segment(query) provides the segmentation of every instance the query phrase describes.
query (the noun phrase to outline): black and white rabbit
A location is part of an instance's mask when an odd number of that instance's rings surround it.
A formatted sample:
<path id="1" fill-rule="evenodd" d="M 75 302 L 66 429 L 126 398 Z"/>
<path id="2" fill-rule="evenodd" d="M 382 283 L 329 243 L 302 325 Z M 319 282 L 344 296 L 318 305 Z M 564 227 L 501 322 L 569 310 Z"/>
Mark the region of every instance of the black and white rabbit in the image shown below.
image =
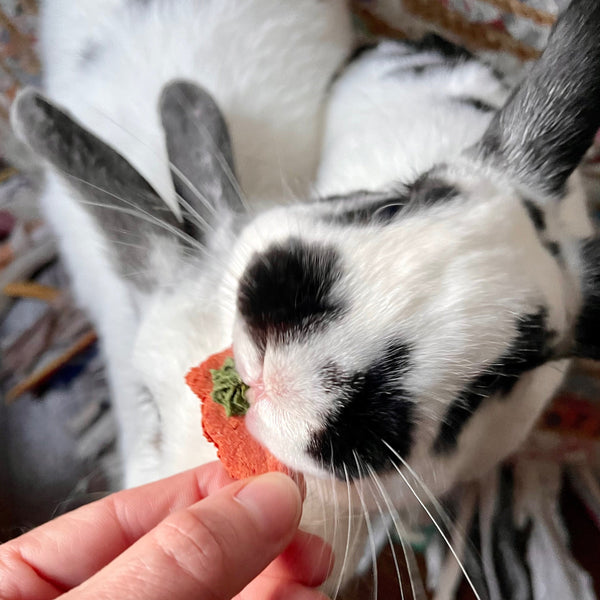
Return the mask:
<path id="1" fill-rule="evenodd" d="M 47 208 L 58 231 L 82 250 L 71 261 L 79 291 L 99 323 L 121 405 L 135 399 L 119 417 L 136 420 L 128 447 L 128 484 L 167 474 L 213 457 L 199 433 L 197 403 L 183 384 L 183 374 L 192 365 L 233 342 L 237 368 L 250 388 L 249 430 L 280 459 L 306 475 L 312 507 L 305 513 L 305 526 L 319 531 L 319 496 L 327 517 L 349 514 L 359 501 L 365 516 L 336 518 L 330 537 L 335 543 L 342 577 L 351 576 L 362 550 L 363 533 L 372 533 L 380 509 L 389 514 L 412 502 L 411 481 L 427 493 L 442 494 L 460 481 L 479 476 L 518 446 L 563 378 L 570 357 L 598 355 L 598 275 L 595 262 L 600 249 L 575 170 L 600 124 L 600 5 L 593 0 L 574 0 L 552 33 L 547 50 L 520 87 L 510 93 L 486 65 L 438 41 L 383 44 L 358 56 L 338 78 L 331 92 L 318 185 L 321 199 L 271 208 L 256 216 L 242 210 L 225 121 L 233 129 L 233 153 L 238 164 L 255 157 L 237 149 L 250 132 L 234 128 L 234 111 L 215 81 L 234 86 L 258 56 L 253 56 L 235 78 L 194 79 L 214 94 L 226 120 L 208 93 L 190 84 L 176 83 L 161 93 L 160 108 L 167 153 L 153 105 L 166 78 L 191 74 L 172 72 L 141 99 L 140 118 L 152 121 L 152 135 L 139 132 L 132 95 L 138 74 L 130 68 L 115 79 L 133 90 L 126 94 L 111 86 L 94 109 L 87 107 L 112 74 L 103 70 L 70 97 L 49 86 L 50 94 L 73 112 L 76 121 L 34 92 L 25 92 L 16 103 L 14 122 L 30 145 L 58 170 L 49 180 Z M 274 196 L 252 182 L 252 168 L 238 165 L 242 187 L 251 199 Z M 340 33 L 335 49 L 325 43 L 329 77 L 347 39 Z M 151 11 L 154 34 L 160 31 L 158 16 L 174 4 L 156 0 Z M 168 175 L 167 154 L 173 165 L 175 189 L 183 200 L 176 209 Z M 214 35 L 207 50 L 224 57 L 221 35 Z M 81 54 L 81 60 L 109 51 L 101 45 Z M 255 80 L 244 91 L 257 96 L 264 91 Z M 123 156 L 99 140 L 88 128 L 114 146 Z M 134 57 L 138 69 L 149 56 Z M 123 20 L 126 31 L 140 24 Z M 293 86 L 300 74 L 289 69 Z"/>
<path id="2" fill-rule="evenodd" d="M 42 5 L 41 42 L 46 94 L 73 116 L 51 125 L 43 115 L 16 115 L 49 146 L 41 155 L 63 151 L 71 163 L 50 171 L 43 201 L 47 217 L 57 232 L 80 301 L 89 310 L 102 337 L 120 427 L 125 485 L 135 485 L 216 456 L 198 433 L 197 402 L 181 378 L 189 366 L 229 341 L 224 329 L 219 326 L 212 271 L 225 269 L 232 233 L 221 227 L 218 242 L 182 225 L 182 211 L 206 223 L 214 214 L 208 199 L 241 208 L 236 180 L 219 187 L 234 158 L 245 200 L 252 209 L 308 194 L 317 168 L 327 88 L 332 77 L 348 55 L 353 40 L 344 0 L 282 3 L 278 0 L 195 0 L 143 2 L 112 0 L 108 2 L 47 0 Z M 184 80 L 199 83 L 216 99 L 227 120 L 228 137 L 218 109 L 201 97 L 198 107 Z M 211 259 L 196 249 L 196 257 L 188 261 L 193 236 L 202 236 L 202 245 L 210 246 Z M 133 214 L 139 194 L 161 196 L 149 212 L 142 206 Z M 123 195 L 126 208 L 91 211 L 91 204 L 109 204 Z M 135 362 L 159 377 L 148 382 L 136 370 Z M 163 88 L 175 79 L 183 82 L 169 86 L 161 115 L 158 108 Z M 23 111 L 37 101 L 31 94 L 22 99 Z M 209 173 L 222 162 L 217 179 Z M 159 365 L 150 365 L 161 347 Z M 154 338 L 146 349 L 143 335 Z M 174 183 L 169 160 L 178 174 Z M 164 224 L 153 226 L 155 214 Z M 162 439 L 161 451 L 153 440 Z M 191 163 L 195 173 L 186 172 Z"/>

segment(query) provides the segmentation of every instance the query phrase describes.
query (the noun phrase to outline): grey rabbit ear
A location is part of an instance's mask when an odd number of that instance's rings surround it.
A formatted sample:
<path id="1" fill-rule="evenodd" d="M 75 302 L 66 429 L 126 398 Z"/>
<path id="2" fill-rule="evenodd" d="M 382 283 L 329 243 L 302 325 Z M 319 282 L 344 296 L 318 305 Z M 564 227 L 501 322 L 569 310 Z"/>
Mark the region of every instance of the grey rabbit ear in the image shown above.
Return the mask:
<path id="1" fill-rule="evenodd" d="M 209 225 L 226 212 L 235 213 L 242 211 L 243 206 L 236 177 L 229 133 L 223 116 L 215 101 L 207 91 L 188 81 L 173 81 L 164 88 L 160 101 L 160 113 L 166 139 L 167 150 L 172 169 L 175 188 L 182 201 L 182 213 L 189 224 L 196 228 L 193 236 L 203 239 L 203 225 Z"/>
<path id="2" fill-rule="evenodd" d="M 480 157 L 502 168 L 527 185 L 553 195 L 562 195 L 567 179 L 577 166 L 592 143 L 594 135 L 600 126 L 600 2 L 596 0 L 573 0 L 552 29 L 546 49 L 522 84 L 515 91 L 503 109 L 496 114 L 482 140 L 476 145 L 475 150 Z"/>
<path id="3" fill-rule="evenodd" d="M 180 226 L 173 213 L 150 185 L 131 165 L 126 159 L 35 90 L 28 88 L 20 93 L 13 104 L 11 115 L 12 127 L 36 153 L 53 165 L 72 187 L 76 189 L 82 205 L 93 217 L 107 235 L 108 240 L 122 237 L 122 242 L 110 244 L 121 273 L 145 289 L 149 285 L 147 240 L 149 236 L 166 236 L 179 231 Z"/>
<path id="4" fill-rule="evenodd" d="M 600 361 L 600 237 L 593 237 L 582 242 L 580 250 L 581 261 L 583 268 L 583 276 L 582 305 L 579 312 L 574 329 L 574 346 L 571 352 L 576 356 Z"/>

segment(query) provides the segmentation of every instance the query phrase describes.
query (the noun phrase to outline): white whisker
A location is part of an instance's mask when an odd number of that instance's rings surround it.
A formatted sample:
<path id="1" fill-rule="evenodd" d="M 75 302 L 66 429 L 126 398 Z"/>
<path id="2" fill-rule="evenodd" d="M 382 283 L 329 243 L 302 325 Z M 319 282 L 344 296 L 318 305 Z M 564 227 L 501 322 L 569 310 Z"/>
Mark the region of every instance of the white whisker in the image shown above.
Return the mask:
<path id="1" fill-rule="evenodd" d="M 477 492 L 474 487 L 470 487 L 466 496 L 462 498 L 460 512 L 457 518 L 457 522 L 453 532 L 452 540 L 453 546 L 463 553 L 466 551 L 467 541 L 466 537 L 462 535 L 461 531 L 463 527 L 467 527 L 473 516 L 477 499 Z M 456 591 L 456 587 L 460 582 L 460 573 L 459 566 L 456 561 L 452 561 L 446 560 L 441 572 L 438 582 L 438 592 L 436 593 L 435 600 L 440 600 L 449 599 L 453 597 Z"/>
<path id="2" fill-rule="evenodd" d="M 336 547 L 337 538 L 338 530 L 338 509 L 337 494 L 335 488 L 336 483 L 336 479 L 333 473 L 330 477 L 332 497 L 333 511 L 333 515 L 334 521 L 333 526 L 332 543 L 333 547 Z M 333 456 L 333 445 L 330 439 L 331 451 L 331 465 L 334 461 Z"/>
<path id="3" fill-rule="evenodd" d="M 477 600 L 481 600 L 481 598 L 477 591 L 462 562 L 447 536 L 444 532 L 441 526 L 437 523 L 428 507 L 418 495 L 406 477 L 398 466 L 392 461 L 392 465 L 404 481 L 416 499 L 427 514 L 438 531 L 459 565 L 462 572 L 473 592 Z M 402 463 L 406 467 L 406 462 L 384 439 L 383 442 L 388 448 Z"/>
<path id="4" fill-rule="evenodd" d="M 148 222 L 156 225 L 175 235 L 187 243 L 200 250 L 205 250 L 199 242 L 187 234 L 168 224 L 162 221 L 147 211 L 141 208 L 131 201 L 117 195 L 107 190 L 78 177 L 65 173 L 66 176 L 105 194 L 121 202 L 130 208 L 116 206 L 88 201 L 82 201 L 82 203 L 103 208 L 111 208 L 126 214 L 137 217 Z M 172 214 L 169 208 L 165 204 L 165 210 Z"/>
<path id="5" fill-rule="evenodd" d="M 346 541 L 344 554 L 340 571 L 333 596 L 334 600 L 336 599 L 339 593 L 347 564 L 349 555 L 351 539 L 352 521 L 352 506 L 350 480 L 345 462 L 343 464 L 344 469 L 345 481 L 347 488 L 348 512 L 348 517 Z"/>
<path id="6" fill-rule="evenodd" d="M 383 484 L 374 470 L 371 470 L 371 476 L 378 486 L 380 490 L 387 507 L 390 512 L 395 529 L 398 536 L 405 559 L 405 563 L 411 588 L 411 597 L 415 600 L 426 598 L 426 593 L 422 583 L 420 573 L 412 549 L 406 543 L 407 531 L 402 522 L 398 511 L 393 504 Z M 416 587 L 418 584 L 418 591 Z"/>
<path id="7" fill-rule="evenodd" d="M 100 109 L 96 106 L 89 104 L 87 105 L 104 118 L 108 120 L 142 146 L 150 150 L 155 157 L 161 159 L 163 158 L 151 145 L 143 140 L 108 114 Z M 211 211 L 216 215 L 214 208 L 206 196 L 200 192 L 186 175 L 171 161 L 167 160 L 170 170 L 179 177 L 186 186 L 196 197 L 200 201 Z M 244 195 L 234 175 L 227 164 L 227 169 L 224 171 L 233 187 L 241 203 L 247 212 L 251 212 Z M 222 153 L 211 136 L 211 140 L 216 150 L 220 166 L 223 168 L 223 162 Z"/>
<path id="8" fill-rule="evenodd" d="M 386 536 L 390 547 L 396 571 L 397 579 L 401 596 L 401 600 L 404 600 L 404 592 L 402 584 L 402 580 L 398 563 L 394 547 L 393 541 L 389 532 L 389 528 L 386 526 Z M 385 492 L 383 488 L 376 479 L 376 474 L 371 465 L 366 465 L 369 471 L 370 479 L 376 484 L 380 494 L 386 504 L 388 512 L 392 515 L 392 511 L 390 509 L 390 505 L 387 500 Z M 373 498 L 382 517 L 385 521 L 385 516 L 381 506 L 373 490 L 372 491 Z M 411 585 L 412 587 L 412 580 Z"/>
<path id="9" fill-rule="evenodd" d="M 212 214 L 213 218 L 217 216 L 217 211 L 206 195 L 201 192 L 182 171 L 169 160 L 168 163 L 170 169 L 185 185 L 192 193 L 206 208 Z M 199 216 L 196 210 L 192 208 L 191 204 L 184 200 L 181 194 L 177 194 L 180 202 L 188 211 L 195 213 L 201 221 L 201 222 L 206 224 L 206 221 Z"/>
<path id="10" fill-rule="evenodd" d="M 187 212 L 199 226 L 203 229 L 209 230 L 214 233 L 217 230 L 207 222 L 200 214 L 190 203 L 185 200 L 181 194 L 177 193 L 178 200 L 181 205 L 187 210 Z M 214 215 L 214 208 L 213 213 Z"/>
<path id="11" fill-rule="evenodd" d="M 375 544 L 374 534 L 371 521 L 362 492 L 358 484 L 355 485 L 364 514 L 372 557 L 373 583 L 374 598 L 377 600 L 379 583 L 378 578 L 377 555 L 377 551 Z M 356 451 L 353 450 L 353 455 L 357 466 L 359 478 L 361 477 L 361 472 L 360 461 Z"/>
<path id="12" fill-rule="evenodd" d="M 194 122 L 200 134 L 207 136 L 210 140 L 215 150 L 215 155 L 214 155 L 227 179 L 236 193 L 246 212 L 252 214 L 252 211 L 237 181 L 237 179 L 231 169 L 221 150 L 205 125 L 198 121 L 194 121 Z M 181 93 L 179 93 L 180 99 L 186 100 L 185 96 Z M 192 108 L 188 102 L 188 106 Z"/>
<path id="13" fill-rule="evenodd" d="M 219 257 L 209 252 L 206 247 L 201 244 L 188 234 L 177 228 L 161 220 L 138 206 L 133 202 L 119 196 L 85 180 L 65 173 L 66 176 L 112 197 L 126 205 L 127 206 L 119 206 L 86 200 L 78 200 L 81 204 L 100 208 L 110 210 L 138 218 L 162 229 L 178 238 L 184 243 L 209 259 L 218 261 L 223 267 L 227 266 Z M 129 232 L 121 230 L 114 231 L 121 231 L 127 235 L 136 236 L 137 232 Z M 171 211 L 165 204 L 165 210 Z"/>

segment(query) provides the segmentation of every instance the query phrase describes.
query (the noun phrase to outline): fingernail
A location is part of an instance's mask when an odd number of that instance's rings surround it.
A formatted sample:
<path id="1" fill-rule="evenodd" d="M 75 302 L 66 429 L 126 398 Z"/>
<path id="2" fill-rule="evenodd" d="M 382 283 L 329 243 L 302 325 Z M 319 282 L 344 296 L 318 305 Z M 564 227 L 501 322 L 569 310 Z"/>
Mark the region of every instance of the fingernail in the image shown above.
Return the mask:
<path id="1" fill-rule="evenodd" d="M 300 494 L 297 485 L 287 476 L 280 473 L 268 473 L 252 480 L 236 494 L 236 498 L 248 511 L 260 530 L 267 538 L 275 540 L 289 534 L 296 529 L 300 519 L 302 507 Z"/>
<path id="2" fill-rule="evenodd" d="M 302 498 L 302 503 L 306 499 L 307 489 L 306 483 L 305 479 L 301 473 L 293 472 L 291 476 L 294 481 L 298 487 Z"/>

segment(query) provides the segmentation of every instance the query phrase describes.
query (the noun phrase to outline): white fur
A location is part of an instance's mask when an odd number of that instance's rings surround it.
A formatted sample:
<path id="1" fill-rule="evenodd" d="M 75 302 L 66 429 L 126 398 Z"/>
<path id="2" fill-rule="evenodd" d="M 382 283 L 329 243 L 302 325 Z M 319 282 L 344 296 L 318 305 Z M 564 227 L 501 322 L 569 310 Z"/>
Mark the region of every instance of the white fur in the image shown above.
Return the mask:
<path id="1" fill-rule="evenodd" d="M 348 16 L 342 0 L 323 3 L 313 0 L 288 3 L 272 0 L 246 2 L 182 0 L 178 2 L 79 1 L 49 0 L 43 6 L 42 37 L 46 89 L 51 98 L 72 112 L 77 119 L 124 155 L 176 211 L 173 188 L 157 108 L 161 88 L 172 79 L 185 78 L 199 83 L 215 96 L 227 119 L 242 187 L 253 206 L 289 200 L 291 194 L 306 194 L 317 163 L 324 94 L 331 77 L 349 51 L 351 40 Z M 49 219 L 58 233 L 78 297 L 94 318 L 107 356 L 121 438 L 126 486 L 141 483 L 214 458 L 214 449 L 202 439 L 197 402 L 182 379 L 191 365 L 228 343 L 226 332 L 218 327 L 210 303 L 198 311 L 198 300 L 207 294 L 205 282 L 190 282 L 190 293 L 183 289 L 176 297 L 160 293 L 148 300 L 141 326 L 129 293 L 107 258 L 105 239 L 84 209 L 71 197 L 73 193 L 51 172 L 43 202 Z M 164 453 L 157 450 L 158 415 L 137 399 L 140 384 L 148 387 L 159 403 Z M 88 50 L 94 54 L 85 65 L 81 61 Z M 188 338 L 179 334 L 190 331 L 190 324 L 197 324 Z"/>
<path id="2" fill-rule="evenodd" d="M 509 91 L 497 81 L 488 68 L 472 60 L 458 69 L 444 67 L 419 75 L 398 73 L 413 64 L 415 60 L 403 54 L 401 45 L 390 43 L 379 46 L 349 68 L 335 87 L 333 100 L 329 107 L 317 188 L 322 195 L 341 194 L 361 189 L 380 190 L 396 181 L 409 182 L 434 165 L 449 160 L 482 136 L 491 115 L 479 113 L 457 102 L 449 106 L 449 99 L 472 96 L 481 98 L 498 107 L 502 106 Z M 420 64 L 440 61 L 435 56 L 428 61 L 421 59 Z"/>
<path id="3" fill-rule="evenodd" d="M 414 60 L 399 44 L 387 44 L 351 66 L 333 87 L 317 185 L 320 195 L 366 190 L 391 190 L 441 163 L 443 176 L 459 190 L 460 198 L 427 210 L 410 212 L 388 226 L 338 226 L 321 218 L 329 209 L 327 203 L 272 208 L 252 221 L 236 240 L 222 232 L 211 261 L 172 265 L 172 255 L 155 249 L 154 258 L 173 271 L 153 293 L 134 297 L 111 266 L 104 250 L 108 242 L 58 178 L 51 174 L 45 200 L 48 216 L 59 233 L 79 298 L 88 307 L 103 338 L 122 432 L 126 484 L 141 483 L 211 459 L 215 453 L 201 436 L 197 400 L 184 384 L 184 372 L 211 353 L 234 343 L 237 366 L 246 381 L 264 383 L 267 400 L 253 403 L 247 417 L 250 430 L 279 458 L 308 474 L 309 495 L 303 523 L 328 538 L 343 557 L 348 528 L 354 531 L 343 578 L 353 574 L 363 549 L 366 520 L 349 516 L 360 502 L 375 512 L 374 495 L 329 479 L 305 448 L 328 415 L 338 410 L 319 384 L 316 368 L 330 358 L 357 372 L 376 360 L 385 342 L 400 338 L 411 344 L 411 368 L 405 377 L 417 418 L 410 464 L 436 494 L 445 492 L 457 482 L 480 475 L 518 446 L 561 380 L 566 361 L 545 365 L 523 376 L 507 399 L 489 398 L 463 430 L 456 453 L 433 458 L 429 449 L 449 404 L 472 378 L 504 352 L 516 334 L 515 317 L 547 305 L 549 326 L 564 334 L 581 304 L 581 273 L 576 245 L 593 230 L 575 177 L 568 197 L 559 204 L 545 203 L 548 232 L 562 244 L 565 269 L 543 248 L 512 180 L 460 154 L 483 135 L 491 116 L 459 102 L 470 95 L 500 106 L 508 93 L 484 66 L 474 62 L 417 76 L 398 73 Z M 48 64 L 47 87 L 51 96 L 131 161 L 173 207 L 174 195 L 156 108 L 161 87 L 176 76 L 196 80 L 214 95 L 229 123 L 241 184 L 254 209 L 307 194 L 318 155 L 320 110 L 328 81 L 347 52 L 350 38 L 343 2 L 295 1 L 292 8 L 280 0 L 151 2 L 146 6 L 113 0 L 100 10 L 92 0 L 78 3 L 50 0 L 45 8 L 43 46 Z M 255 253 L 292 236 L 335 247 L 343 262 L 343 278 L 336 290 L 351 308 L 341 319 L 302 343 L 269 347 L 261 359 L 236 310 L 237 283 Z M 393 473 L 381 477 L 397 507 L 413 502 L 402 479 Z M 77 63 L 90 38 L 101 41 L 96 59 L 83 71 Z M 139 403 L 147 388 L 157 406 Z M 440 60 L 434 53 L 420 56 L 426 65 Z"/>
<path id="4" fill-rule="evenodd" d="M 254 434 L 284 461 L 308 473 L 319 473 L 319 467 L 302 451 L 332 404 L 319 388 L 314 366 L 334 359 L 357 372 L 376 359 L 383 340 L 396 337 L 407 340 L 415 349 L 406 387 L 415 393 L 422 420 L 414 453 L 421 474 L 435 492 L 442 493 L 457 480 L 476 477 L 518 447 L 562 378 L 566 362 L 547 365 L 524 378 L 509 400 L 500 405 L 492 402 L 480 409 L 463 433 L 460 451 L 436 465 L 428 451 L 446 408 L 470 379 L 499 356 L 514 336 L 515 317 L 543 305 L 549 307 L 549 328 L 567 331 L 580 302 L 581 268 L 574 247 L 593 232 L 581 186 L 575 176 L 571 182 L 572 192 L 559 203 L 547 202 L 547 232 L 562 243 L 568 268 L 563 270 L 542 245 L 511 181 L 461 158 L 459 153 L 482 136 L 491 115 L 449 103 L 453 95 L 483 97 L 500 105 L 507 95 L 483 65 L 473 63 L 420 76 L 395 77 L 388 75 L 405 59 L 397 52 L 395 64 L 386 45 L 349 68 L 337 84 L 330 103 L 318 187 L 324 196 L 359 189 L 391 189 L 440 163 L 457 164 L 446 169 L 445 177 L 463 192 L 463 199 L 403 217 L 383 229 L 342 227 L 314 221 L 315 214 L 328 210 L 326 206 L 274 209 L 251 223 L 238 242 L 221 293 L 228 307 L 235 304 L 235 289 L 249 256 L 291 236 L 301 236 L 303 240 L 329 244 L 341 252 L 345 274 L 343 297 L 353 308 L 342 321 L 302 345 L 268 348 L 264 359 L 257 358 L 241 325 L 235 326 L 234 343 L 238 368 L 248 382 L 263 378 L 271 401 L 253 406 L 247 417 Z M 402 481 L 393 487 L 396 499 L 401 495 Z M 492 427 L 505 419 L 512 427 Z"/>
<path id="5" fill-rule="evenodd" d="M 234 306 L 236 285 L 251 255 L 295 235 L 306 241 L 329 244 L 341 252 L 345 274 L 341 293 L 352 309 L 339 324 L 299 345 L 272 346 L 261 359 L 238 318 L 233 324 L 227 321 L 234 312 L 225 309 L 227 328 L 233 327 L 237 366 L 247 381 L 262 381 L 268 400 L 253 404 L 247 417 L 251 431 L 285 462 L 318 477 L 322 469 L 305 452 L 314 432 L 333 409 L 316 376 L 315 367 L 333 358 L 350 370 L 359 371 L 377 358 L 383 340 L 402 337 L 414 347 L 412 367 L 405 383 L 416 402 L 419 418 L 409 464 L 432 493 L 441 495 L 459 482 L 479 477 L 519 447 L 564 377 L 569 361 L 555 361 L 524 375 L 506 399 L 488 399 L 460 434 L 458 450 L 448 456 L 431 456 L 431 445 L 450 402 L 472 378 L 504 352 L 515 335 L 515 317 L 548 305 L 548 328 L 568 333 L 581 301 L 581 267 L 577 250 L 579 242 L 593 233 L 583 191 L 576 175 L 569 182 L 570 193 L 561 202 L 545 201 L 547 235 L 561 243 L 565 269 L 544 249 L 513 183 L 505 175 L 461 157 L 461 152 L 479 139 L 489 123 L 490 115 L 451 102 L 452 96 L 473 96 L 501 106 L 508 93 L 481 64 L 471 63 L 450 70 L 440 69 L 419 77 L 392 77 L 393 64 L 385 47 L 349 68 L 333 89 L 317 187 L 322 196 L 357 190 L 391 190 L 438 164 L 448 165 L 441 173 L 461 191 L 461 200 L 407 215 L 384 228 L 331 226 L 314 218 L 331 210 L 328 204 L 272 209 L 246 228 L 236 246 L 220 291 L 227 307 Z M 412 507 L 416 501 L 403 479 L 393 472 L 380 479 L 396 506 Z M 360 504 L 360 485 L 349 497 L 343 484 L 331 484 L 340 513 Z M 370 549 L 356 523 L 350 524 L 358 541 L 350 553 L 351 560 Z M 362 491 L 374 522 L 379 520 L 376 494 Z M 343 551 L 346 529 L 342 523 L 335 548 Z M 404 471 L 422 496 L 423 489 Z"/>

